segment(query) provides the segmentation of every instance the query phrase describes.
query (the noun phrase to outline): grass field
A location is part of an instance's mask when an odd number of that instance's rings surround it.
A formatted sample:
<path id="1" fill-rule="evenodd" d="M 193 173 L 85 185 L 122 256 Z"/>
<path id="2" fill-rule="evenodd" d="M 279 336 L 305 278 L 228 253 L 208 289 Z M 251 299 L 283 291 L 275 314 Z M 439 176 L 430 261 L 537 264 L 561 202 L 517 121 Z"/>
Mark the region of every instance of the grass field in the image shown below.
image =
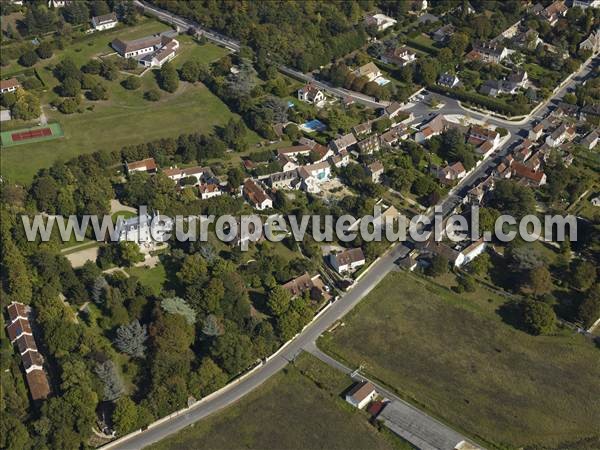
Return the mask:
<path id="1" fill-rule="evenodd" d="M 354 409 L 338 396 L 351 385 L 351 380 L 307 354 L 302 354 L 293 366 L 280 373 L 236 404 L 206 419 L 151 447 L 155 450 L 196 449 L 206 448 L 211 450 L 254 449 L 375 449 L 411 449 L 409 445 L 394 436 L 379 431 L 368 423 L 367 415 Z"/>
<path id="2" fill-rule="evenodd" d="M 392 273 L 345 319 L 345 326 L 319 340 L 321 347 L 353 366 L 365 364 L 366 372 L 396 390 L 399 394 L 464 432 L 487 442 L 490 448 L 512 448 L 535 445 L 576 449 L 598 448 L 600 437 L 598 422 L 600 415 L 600 352 L 589 340 L 566 332 L 555 336 L 533 337 L 504 323 L 496 311 L 503 300 L 481 289 L 480 294 L 466 298 L 412 274 Z M 577 442 L 588 437 L 595 439 L 592 444 Z"/>
<path id="3" fill-rule="evenodd" d="M 63 136 L 64 134 L 59 124 L 57 123 L 52 123 L 47 125 L 14 130 L 6 131 L 2 131 L 0 134 L 0 141 L 3 147 L 10 147 L 20 145 L 32 144 L 55 139 Z M 28 132 L 35 132 L 38 130 L 44 130 L 46 129 L 50 129 L 51 134 L 46 136 L 34 137 L 21 140 L 12 139 L 14 134 Z"/>
<path id="4" fill-rule="evenodd" d="M 132 267 L 126 270 L 130 275 L 138 278 L 141 284 L 151 288 L 157 296 L 160 292 L 166 280 L 166 274 L 164 266 L 160 263 L 155 267 L 151 268 L 139 267 Z"/>
<path id="5" fill-rule="evenodd" d="M 40 168 L 47 167 L 57 160 L 66 160 L 83 153 L 91 153 L 98 150 L 118 150 L 124 146 L 166 137 L 175 137 L 183 133 L 199 132 L 210 133 L 216 125 L 226 123 L 234 114 L 202 84 L 181 83 L 178 91 L 172 94 L 162 91 L 159 102 L 149 102 L 143 98 L 144 91 L 158 87 L 155 74 L 151 71 L 141 78 L 142 88 L 132 91 L 126 90 L 120 83 L 125 75 L 114 81 L 100 80 L 109 89 L 109 100 L 96 102 L 83 100 L 84 113 L 65 115 L 47 106 L 43 108 L 50 121 L 61 123 L 65 138 L 51 142 L 23 144 L 18 149 L 3 149 L 1 173 L 13 181 L 28 182 Z M 58 83 L 49 68 L 66 56 L 71 56 L 80 66 L 93 57 L 112 52 L 108 44 L 115 38 L 133 39 L 168 29 L 165 25 L 155 21 L 148 20 L 137 26 L 99 34 L 88 41 L 70 46 L 49 60 L 39 63 L 38 72 L 47 85 L 46 91 L 41 95 L 43 105 L 50 102 L 57 96 L 52 90 Z M 226 54 L 226 50 L 211 44 L 199 45 L 186 36 L 181 36 L 181 52 L 174 60 L 175 66 L 181 66 L 188 58 L 198 58 L 208 64 Z M 248 141 L 251 145 L 259 142 L 259 138 L 253 131 L 248 131 Z"/>

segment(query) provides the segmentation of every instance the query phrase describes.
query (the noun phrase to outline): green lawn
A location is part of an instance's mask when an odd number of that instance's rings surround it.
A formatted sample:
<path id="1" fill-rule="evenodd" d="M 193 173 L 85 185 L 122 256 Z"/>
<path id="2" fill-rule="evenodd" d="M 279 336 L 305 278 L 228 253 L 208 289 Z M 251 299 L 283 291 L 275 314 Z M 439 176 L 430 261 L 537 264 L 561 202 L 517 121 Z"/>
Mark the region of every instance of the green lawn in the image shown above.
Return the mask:
<path id="1" fill-rule="evenodd" d="M 402 396 L 466 433 L 488 443 L 488 448 L 512 448 L 537 445 L 549 448 L 596 448 L 600 442 L 598 419 L 600 415 L 600 356 L 598 348 L 584 338 L 564 332 L 554 336 L 534 337 L 505 324 L 497 313 L 500 298 L 482 290 L 481 294 L 466 298 L 412 274 L 401 272 L 389 275 L 345 320 L 345 326 L 322 338 L 319 345 L 353 366 L 365 364 L 366 372 L 393 388 Z M 593 436 L 593 444 L 577 442 Z"/>
<path id="2" fill-rule="evenodd" d="M 139 267 L 132 267 L 127 269 L 127 271 L 130 275 L 138 278 L 141 284 L 146 286 L 152 289 L 157 296 L 159 294 L 166 280 L 166 271 L 161 262 L 155 267 L 151 268 Z"/>
<path id="3" fill-rule="evenodd" d="M 354 409 L 340 398 L 340 394 L 351 385 L 351 380 L 307 354 L 302 354 L 293 366 L 278 374 L 234 405 L 181 431 L 177 434 L 150 447 L 154 450 L 196 449 L 206 448 L 211 450 L 254 449 L 387 449 L 409 450 L 410 446 L 397 438 L 385 432 L 380 432 L 368 423 L 367 415 Z"/>
<path id="4" fill-rule="evenodd" d="M 225 124 L 234 115 L 222 101 L 215 96 L 202 84 L 181 83 L 178 91 L 172 94 L 161 91 L 161 100 L 157 102 L 146 101 L 143 97 L 144 92 L 153 88 L 158 88 L 155 73 L 151 71 L 142 77 L 142 88 L 130 92 L 120 85 L 125 75 L 121 74 L 119 79 L 111 82 L 98 78 L 109 89 L 109 100 L 99 102 L 83 101 L 84 112 L 65 115 L 46 106 L 44 110 L 49 120 L 59 122 L 64 132 L 64 137 L 51 142 L 24 144 L 16 148 L 2 149 L 2 175 L 19 182 L 29 182 L 40 168 L 47 167 L 57 160 L 66 160 L 83 153 L 91 153 L 98 150 L 118 150 L 124 146 L 166 137 L 175 137 L 184 133 L 198 132 L 211 133 L 215 125 Z M 135 27 L 97 35 L 92 40 L 73 45 L 51 59 L 43 62 L 38 71 L 48 86 L 42 97 L 43 103 L 50 103 L 57 95 L 50 89 L 58 84 L 48 67 L 69 54 L 79 64 L 83 64 L 93 57 L 112 52 L 108 44 L 115 38 L 132 39 L 166 30 L 166 25 L 149 20 Z M 188 58 L 197 58 L 207 63 L 222 57 L 227 51 L 212 44 L 199 45 L 187 36 L 181 36 L 181 52 L 173 62 L 180 67 Z M 253 132 L 248 130 L 248 141 L 252 146 L 261 139 Z"/>

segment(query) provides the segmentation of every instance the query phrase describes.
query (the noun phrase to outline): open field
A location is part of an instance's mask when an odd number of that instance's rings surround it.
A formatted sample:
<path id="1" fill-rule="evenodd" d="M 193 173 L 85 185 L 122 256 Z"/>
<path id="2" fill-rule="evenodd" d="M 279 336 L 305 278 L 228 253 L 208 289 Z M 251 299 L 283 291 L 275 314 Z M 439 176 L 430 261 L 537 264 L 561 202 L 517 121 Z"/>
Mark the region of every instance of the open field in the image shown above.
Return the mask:
<path id="1" fill-rule="evenodd" d="M 132 276 L 139 278 L 140 283 L 145 286 L 150 287 L 157 296 L 159 294 L 166 280 L 167 276 L 163 264 L 159 263 L 158 265 L 152 268 L 142 267 L 132 267 L 127 269 L 127 272 Z"/>
<path id="2" fill-rule="evenodd" d="M 293 366 L 278 374 L 238 403 L 206 419 L 151 447 L 154 450 L 168 450 L 198 448 L 223 449 L 263 449 L 267 448 L 288 449 L 411 449 L 409 445 L 384 431 L 380 432 L 368 423 L 367 415 L 354 409 L 338 396 L 351 385 L 351 380 L 307 354 L 302 354 Z"/>
<path id="3" fill-rule="evenodd" d="M 575 449 L 596 448 L 600 441 L 598 422 L 600 415 L 600 353 L 589 340 L 566 331 L 555 336 L 531 336 L 504 323 L 497 312 L 502 303 L 502 298 L 481 289 L 479 295 L 460 296 L 445 288 L 412 274 L 399 272 L 389 275 L 345 320 L 345 326 L 337 328 L 333 335 L 325 335 L 319 343 L 322 348 L 353 366 L 364 364 L 366 372 L 394 389 L 402 396 L 462 431 L 487 442 L 490 448 L 510 448 L 537 445 Z M 595 439 L 592 444 L 577 442 L 590 437 Z"/>
<path id="4" fill-rule="evenodd" d="M 234 114 L 202 84 L 180 83 L 179 89 L 173 95 L 160 90 L 161 98 L 158 102 L 149 102 L 143 98 L 144 91 L 158 88 L 155 71 L 150 71 L 141 78 L 142 86 L 131 92 L 119 84 L 126 77 L 122 73 L 118 80 L 110 81 L 98 78 L 109 90 L 109 100 L 95 102 L 83 100 L 82 107 L 85 112 L 66 115 L 45 106 L 44 111 L 50 121 L 60 123 L 64 132 L 62 139 L 51 142 L 23 144 L 17 149 L 2 149 L 2 175 L 19 182 L 29 182 L 40 168 L 47 167 L 57 160 L 66 160 L 83 153 L 91 153 L 98 150 L 118 150 L 124 146 L 166 137 L 175 137 L 183 133 L 199 132 L 210 133 L 214 126 L 226 123 Z M 58 84 L 48 67 L 55 64 L 65 56 L 71 56 L 80 66 L 93 57 L 110 53 L 109 42 L 118 36 L 127 40 L 166 30 L 166 25 L 153 21 L 145 21 L 140 26 L 99 34 L 89 41 L 72 45 L 37 68 L 48 89 L 42 94 L 42 104 L 47 104 L 57 96 L 51 89 Z M 208 64 L 226 54 L 226 50 L 211 44 L 199 45 L 186 36 L 181 36 L 182 51 L 174 60 L 175 66 L 181 66 L 188 58 L 197 58 Z M 260 138 L 250 129 L 247 134 L 249 144 L 256 144 Z"/>

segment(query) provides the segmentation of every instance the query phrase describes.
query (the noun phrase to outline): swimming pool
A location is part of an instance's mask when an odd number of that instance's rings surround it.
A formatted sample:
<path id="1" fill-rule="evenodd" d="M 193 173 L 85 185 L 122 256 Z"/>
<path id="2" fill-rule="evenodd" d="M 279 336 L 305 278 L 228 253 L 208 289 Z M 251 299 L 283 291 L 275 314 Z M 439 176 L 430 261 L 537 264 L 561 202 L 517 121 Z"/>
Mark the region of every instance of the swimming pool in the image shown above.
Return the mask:
<path id="1" fill-rule="evenodd" d="M 300 126 L 301 129 L 309 133 L 326 130 L 326 125 L 321 122 L 317 119 L 313 119 L 313 120 L 308 121 L 301 125 Z"/>

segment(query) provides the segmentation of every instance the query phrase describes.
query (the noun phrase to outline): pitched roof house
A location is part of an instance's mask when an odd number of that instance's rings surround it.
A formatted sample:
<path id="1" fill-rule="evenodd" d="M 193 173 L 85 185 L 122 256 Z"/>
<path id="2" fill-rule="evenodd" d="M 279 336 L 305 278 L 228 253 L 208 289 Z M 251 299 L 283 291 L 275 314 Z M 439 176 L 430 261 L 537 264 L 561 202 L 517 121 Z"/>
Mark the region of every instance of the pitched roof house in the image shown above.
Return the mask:
<path id="1" fill-rule="evenodd" d="M 306 272 L 304 274 L 285 283 L 282 287 L 288 291 L 292 297 L 302 296 L 307 292 L 309 292 L 311 299 L 319 301 L 329 296 L 329 295 L 323 282 L 318 274 L 312 277 Z"/>
<path id="2" fill-rule="evenodd" d="M 4 80 L 0 80 L 0 94 L 2 94 L 15 91 L 22 86 L 16 78 L 9 78 L 11 79 Z"/>
<path id="3" fill-rule="evenodd" d="M 390 50 L 383 54 L 381 58 L 383 62 L 396 65 L 400 67 L 403 67 L 416 61 L 416 54 L 411 50 L 407 47 L 396 47 Z"/>
<path id="4" fill-rule="evenodd" d="M 498 44 L 490 42 L 488 43 L 484 42 L 480 42 L 473 45 L 473 49 L 467 56 L 468 59 L 477 60 L 481 60 L 485 62 L 492 63 L 498 63 L 502 61 L 509 53 L 507 48 Z"/>
<path id="5" fill-rule="evenodd" d="M 312 104 L 318 107 L 322 107 L 325 102 L 325 95 L 322 90 L 312 83 L 308 83 L 298 90 L 298 99 L 305 102 Z"/>
<path id="6" fill-rule="evenodd" d="M 546 7 L 540 14 L 541 17 L 550 23 L 550 25 L 554 25 L 560 17 L 564 17 L 568 11 L 568 7 L 564 1 L 555 1 L 555 2 Z"/>
<path id="7" fill-rule="evenodd" d="M 374 152 L 379 151 L 380 147 L 380 140 L 377 135 L 373 135 L 361 141 L 357 145 L 361 154 L 371 154 Z"/>
<path id="8" fill-rule="evenodd" d="M 389 28 L 394 26 L 397 22 L 396 20 L 384 14 L 379 13 L 377 14 L 367 16 L 364 21 L 365 26 L 370 27 L 372 26 L 376 28 L 378 32 L 384 31 Z"/>
<path id="9" fill-rule="evenodd" d="M 92 19 L 92 24 L 93 28 L 97 31 L 107 30 L 115 27 L 118 23 L 116 13 L 113 12 L 108 14 L 99 16 L 94 16 Z"/>
<path id="10" fill-rule="evenodd" d="M 130 162 L 125 162 L 125 167 L 128 174 L 136 172 L 156 173 L 157 169 L 157 166 L 154 158 L 147 158 L 142 160 L 129 163 Z"/>
<path id="11" fill-rule="evenodd" d="M 250 178 L 244 181 L 243 188 L 243 195 L 247 200 L 255 209 L 259 210 L 263 210 L 268 208 L 272 208 L 272 200 L 267 194 L 263 188 L 253 179 Z"/>
<path id="12" fill-rule="evenodd" d="M 381 70 L 372 62 L 370 62 L 362 66 L 361 66 L 354 71 L 355 76 L 360 77 L 366 77 L 370 82 L 381 76 Z"/>
<path id="13" fill-rule="evenodd" d="M 379 183 L 384 172 L 384 167 L 381 161 L 378 160 L 366 166 L 367 172 L 371 177 L 372 182 L 377 183 Z"/>
<path id="14" fill-rule="evenodd" d="M 511 165 L 512 176 L 517 178 L 527 185 L 532 186 L 538 187 L 546 184 L 546 174 L 542 171 L 536 171 L 519 162 L 516 162 Z"/>
<path id="15" fill-rule="evenodd" d="M 332 141 L 330 144 L 333 150 L 339 153 L 342 150 L 346 150 L 357 143 L 356 137 L 351 133 L 342 136 Z"/>
<path id="16" fill-rule="evenodd" d="M 373 384 L 367 381 L 363 381 L 354 385 L 354 387 L 347 393 L 345 397 L 346 401 L 358 409 L 362 409 L 378 395 Z"/>
<path id="17" fill-rule="evenodd" d="M 329 255 L 329 260 L 330 264 L 338 273 L 342 273 L 352 271 L 366 263 L 365 257 L 362 250 L 359 246 L 358 248 L 348 249 L 336 254 Z"/>
<path id="18" fill-rule="evenodd" d="M 448 123 L 445 118 L 443 114 L 438 114 L 432 118 L 429 122 L 425 123 L 415 135 L 415 142 L 420 143 L 442 133 L 448 128 Z"/>
<path id="19" fill-rule="evenodd" d="M 453 88 L 457 86 L 460 82 L 459 78 L 455 75 L 447 74 L 449 73 L 444 73 L 438 78 L 437 83 L 438 84 L 444 87 L 449 88 Z"/>

